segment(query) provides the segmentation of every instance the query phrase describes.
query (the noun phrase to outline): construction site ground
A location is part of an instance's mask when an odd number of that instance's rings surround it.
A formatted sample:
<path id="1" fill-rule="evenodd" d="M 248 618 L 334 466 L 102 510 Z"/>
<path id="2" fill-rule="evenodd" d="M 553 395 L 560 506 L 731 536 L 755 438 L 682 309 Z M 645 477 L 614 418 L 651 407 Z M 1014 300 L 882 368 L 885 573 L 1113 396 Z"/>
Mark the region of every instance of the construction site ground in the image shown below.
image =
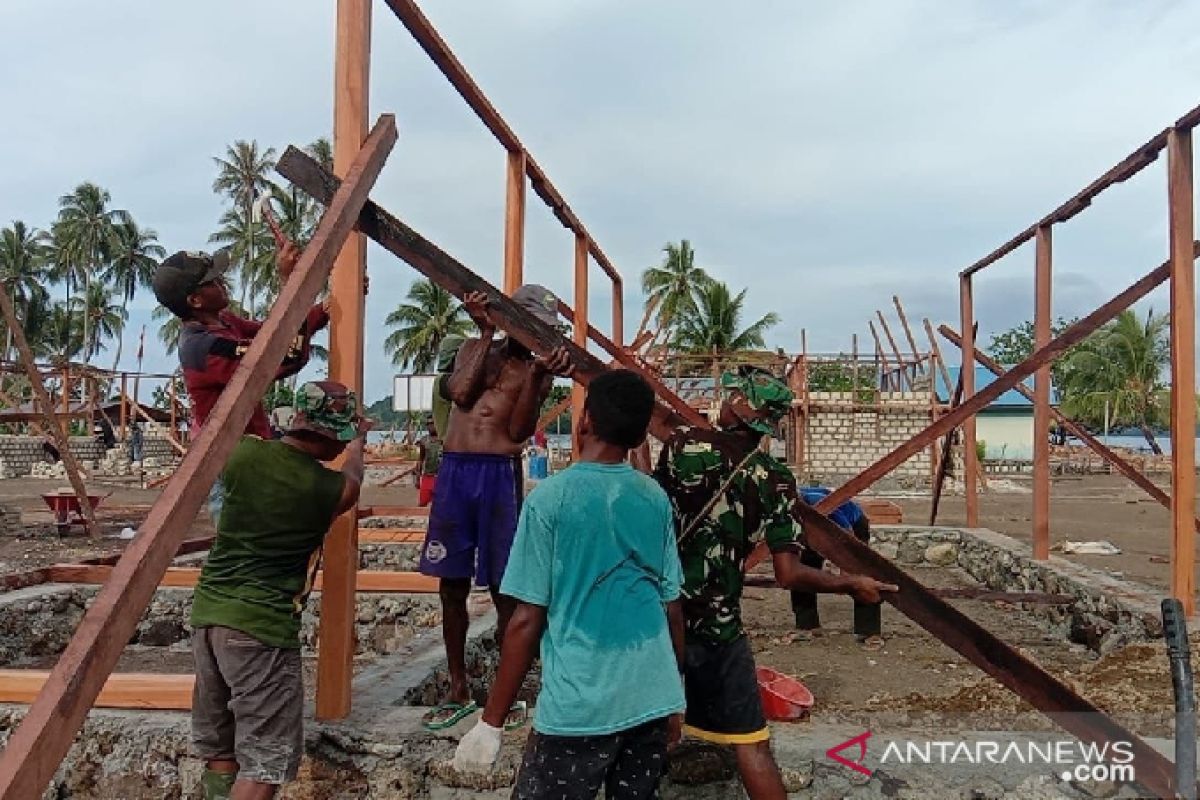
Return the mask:
<path id="1" fill-rule="evenodd" d="M 886 645 L 880 652 L 863 650 L 851 632 L 851 602 L 843 597 L 821 598 L 823 635 L 811 642 L 795 642 L 788 593 L 774 589 L 749 589 L 743 608 L 758 662 L 804 680 L 817 698 L 816 713 L 921 707 L 930 710 L 966 711 L 979 704 L 1018 710 L 1020 702 L 901 614 L 885 606 L 883 614 Z M 1108 539 L 1123 549 L 1120 556 L 1072 556 L 1093 568 L 1123 573 L 1127 578 L 1158 586 L 1165 585 L 1167 565 L 1150 560 L 1169 555 L 1168 513 L 1115 475 L 1055 479 L 1052 532 L 1057 539 Z M 0 538 L 0 572 L 15 572 L 119 551 L 126 542 L 115 537 L 126 524 L 137 525 L 137 514 L 105 514 L 105 536 L 96 542 L 77 532 L 59 539 L 39 494 L 58 488 L 51 480 L 15 479 L 0 481 L 0 502 L 21 507 L 25 535 Z M 1098 656 L 1086 648 L 1049 633 L 1032 615 L 1006 603 L 952 600 L 963 611 L 1064 678 L 1094 673 Z M 1165 659 L 1155 646 L 1133 646 L 1109 656 L 1098 666 L 1112 681 L 1085 681 L 1087 693 L 1109 711 L 1171 707 Z M 981 524 L 1020 539 L 1028 539 L 1030 495 L 1019 490 L 1020 478 L 1006 477 L 1004 485 L 981 495 Z M 190 653 L 178 652 L 139 652 L 131 647 L 120 669 L 173 672 L 186 669 Z M 93 487 L 112 492 L 100 509 L 149 506 L 160 490 L 107 484 Z M 913 575 L 931 587 L 966 588 L 975 583 L 959 569 L 917 566 Z M 415 491 L 406 478 L 392 487 L 367 486 L 363 504 L 415 504 Z M 903 508 L 906 524 L 927 521 L 928 497 L 893 497 Z M 964 500 L 959 496 L 944 497 L 940 524 L 962 524 Z M 188 536 L 195 537 L 213 534 L 205 514 L 200 515 Z"/>

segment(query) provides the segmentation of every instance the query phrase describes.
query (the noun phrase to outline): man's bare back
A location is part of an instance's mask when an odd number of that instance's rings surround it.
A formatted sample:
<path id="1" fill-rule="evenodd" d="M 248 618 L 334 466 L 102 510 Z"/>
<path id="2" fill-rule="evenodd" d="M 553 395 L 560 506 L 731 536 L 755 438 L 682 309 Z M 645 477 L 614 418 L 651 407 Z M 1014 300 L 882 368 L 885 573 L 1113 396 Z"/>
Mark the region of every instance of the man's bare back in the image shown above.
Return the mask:
<path id="1" fill-rule="evenodd" d="M 493 340 L 495 328 L 489 313 L 486 295 L 471 292 L 464 299 L 464 306 L 480 330 L 481 338 L 467 341 L 459 352 L 448 385 L 448 393 L 453 403 L 446 443 L 446 452 L 504 455 L 517 455 L 534 432 L 541 407 L 549 393 L 555 375 L 570 376 L 571 363 L 565 350 L 559 349 L 547 359 L 537 358 L 511 338 Z"/>

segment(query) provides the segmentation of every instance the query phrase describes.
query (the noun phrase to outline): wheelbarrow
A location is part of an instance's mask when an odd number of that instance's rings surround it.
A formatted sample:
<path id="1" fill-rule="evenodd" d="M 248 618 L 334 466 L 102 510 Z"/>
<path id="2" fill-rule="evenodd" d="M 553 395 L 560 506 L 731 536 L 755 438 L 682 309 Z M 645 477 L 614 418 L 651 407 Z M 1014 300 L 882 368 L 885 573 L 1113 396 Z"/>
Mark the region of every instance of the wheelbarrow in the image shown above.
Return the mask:
<path id="1" fill-rule="evenodd" d="M 57 492 L 42 494 L 42 499 L 54 515 L 57 532 L 60 537 L 68 534 L 71 526 L 76 525 L 86 526 L 87 521 L 85 517 L 77 495 L 71 492 L 61 490 Z M 94 514 L 102 500 L 110 496 L 111 492 L 104 495 L 97 496 L 87 495 Z"/>

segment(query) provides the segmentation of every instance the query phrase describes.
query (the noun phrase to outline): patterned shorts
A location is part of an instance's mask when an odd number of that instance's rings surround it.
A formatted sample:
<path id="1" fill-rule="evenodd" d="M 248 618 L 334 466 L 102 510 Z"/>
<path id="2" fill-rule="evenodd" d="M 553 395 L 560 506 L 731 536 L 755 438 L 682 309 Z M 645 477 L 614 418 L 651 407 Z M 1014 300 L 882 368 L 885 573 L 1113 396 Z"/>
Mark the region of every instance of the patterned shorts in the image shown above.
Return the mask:
<path id="1" fill-rule="evenodd" d="M 576 737 L 543 735 L 535 731 L 530 734 L 521 767 L 512 796 L 513 800 L 595 800 L 600 787 L 604 787 L 606 800 L 652 800 L 658 797 L 659 782 L 666 768 L 668 721 L 663 717 L 628 730 L 606 735 Z"/>

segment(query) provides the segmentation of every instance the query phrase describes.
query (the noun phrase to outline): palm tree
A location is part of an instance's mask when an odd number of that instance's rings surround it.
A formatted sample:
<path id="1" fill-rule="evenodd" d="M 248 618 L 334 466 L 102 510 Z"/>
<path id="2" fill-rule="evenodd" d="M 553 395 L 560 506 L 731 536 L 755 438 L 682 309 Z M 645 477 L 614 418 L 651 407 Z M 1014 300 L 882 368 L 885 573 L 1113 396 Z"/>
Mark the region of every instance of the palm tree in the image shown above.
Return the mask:
<path id="1" fill-rule="evenodd" d="M 74 298 L 78 306 L 83 325 L 81 340 L 84 346 L 82 355 L 85 360 L 90 360 L 100 351 L 102 340 L 119 337 L 128 318 L 127 310 L 120 304 L 114 302 L 112 291 L 101 283 L 93 283 L 86 288 L 84 294 Z"/>
<path id="2" fill-rule="evenodd" d="M 56 302 L 43 310 L 44 317 L 38 326 L 40 335 L 31 340 L 31 347 L 36 355 L 47 358 L 57 356 L 67 361 L 75 360 L 82 351 L 81 320 L 74 316 L 66 303 Z"/>
<path id="3" fill-rule="evenodd" d="M 232 262 L 240 266 L 240 306 L 253 308 L 257 303 L 257 296 L 261 291 L 278 291 L 278 276 L 276 271 L 271 234 L 265 225 L 252 223 L 252 215 L 248 217 L 242 209 L 234 207 L 226 210 L 220 220 L 221 228 L 209 237 L 210 243 L 229 248 Z"/>
<path id="4" fill-rule="evenodd" d="M 242 243 L 240 251 L 242 258 L 237 261 L 242 269 L 242 305 L 246 304 L 247 284 L 253 282 L 256 271 L 255 255 L 259 249 L 255 229 L 264 227 L 253 222 L 252 206 L 257 196 L 266 191 L 273 185 L 267 176 L 274 167 L 275 150 L 270 148 L 260 151 L 257 141 L 236 140 L 232 145 L 226 147 L 225 158 L 213 157 L 218 169 L 218 175 L 212 185 L 213 192 L 224 195 L 233 202 L 240 228 L 239 232 Z M 227 222 L 228 212 L 220 221 L 224 227 Z"/>
<path id="5" fill-rule="evenodd" d="M 695 253 L 688 240 L 684 239 L 677 245 L 669 243 L 663 247 L 664 259 L 660 266 L 647 268 L 642 275 L 642 288 L 647 297 L 647 304 L 657 303 L 657 324 L 661 332 L 668 332 L 676 327 L 682 316 L 696 311 L 695 293 L 712 280 L 703 268 L 695 266 Z"/>
<path id="6" fill-rule="evenodd" d="M 106 262 L 116 243 L 116 226 L 132 222 L 128 212 L 107 208 L 112 199 L 108 192 L 95 184 L 84 181 L 72 193 L 59 197 L 60 209 L 53 236 L 58 244 L 58 256 L 65 259 L 69 269 L 79 271 L 85 295 L 90 298 L 92 281 Z M 83 321 L 82 341 L 90 342 L 97 338 L 90 335 L 90 321 L 85 314 Z"/>
<path id="7" fill-rule="evenodd" d="M 166 250 L 157 241 L 157 233 L 152 229 L 139 227 L 133 219 L 115 226 L 115 237 L 109 265 L 104 277 L 122 294 L 121 308 L 127 311 L 128 302 L 132 300 L 138 288 L 149 286 L 151 278 L 158 263 L 166 254 Z M 123 348 L 123 337 L 119 337 L 113 367 L 115 372 L 120 361 Z"/>
<path id="8" fill-rule="evenodd" d="M 156 306 L 152 313 L 152 318 L 161 321 L 157 336 L 165 347 L 168 355 L 173 354 L 178 346 L 182 323 L 176 315 L 163 306 Z"/>
<path id="9" fill-rule="evenodd" d="M 449 336 L 467 337 L 471 326 L 465 311 L 455 297 L 427 279 L 419 279 L 411 286 L 407 294 L 408 302 L 400 304 L 385 320 L 386 325 L 397 326 L 384 341 L 384 349 L 392 358 L 393 364 L 403 369 L 411 365 L 414 372 L 421 373 L 430 372 L 436 363 L 438 351 L 444 339 Z"/>
<path id="10" fill-rule="evenodd" d="M 778 314 L 770 312 L 746 328 L 741 329 L 741 319 L 747 290 L 743 290 L 735 296 L 731 295 L 729 288 L 722 282 L 710 281 L 696 292 L 696 307 L 694 312 L 681 318 L 675 328 L 674 347 L 684 352 L 701 353 L 725 353 L 765 348 L 764 333 L 779 322 Z"/>
<path id="11" fill-rule="evenodd" d="M 47 279 L 47 271 L 45 263 L 45 248 L 39 231 L 27 227 L 23 221 L 13 221 L 11 226 L 0 230 L 0 283 L 8 294 L 15 308 L 25 310 L 26 320 L 22 324 L 28 337 L 29 311 L 33 305 L 48 306 L 48 293 L 43 285 Z M 8 329 L 3 355 L 5 361 L 9 358 L 12 345 L 12 330 Z"/>
<path id="12" fill-rule="evenodd" d="M 1140 321 L 1134 311 L 1127 309 L 1080 344 L 1068 360 L 1061 390 L 1063 395 L 1062 406 L 1065 413 L 1095 428 L 1103 423 L 1106 404 L 1114 427 L 1138 427 L 1154 454 L 1162 454 L 1152 429 L 1170 424 L 1170 391 L 1162 380 L 1163 368 L 1169 361 L 1169 317 L 1148 311 L 1144 323 Z"/>

